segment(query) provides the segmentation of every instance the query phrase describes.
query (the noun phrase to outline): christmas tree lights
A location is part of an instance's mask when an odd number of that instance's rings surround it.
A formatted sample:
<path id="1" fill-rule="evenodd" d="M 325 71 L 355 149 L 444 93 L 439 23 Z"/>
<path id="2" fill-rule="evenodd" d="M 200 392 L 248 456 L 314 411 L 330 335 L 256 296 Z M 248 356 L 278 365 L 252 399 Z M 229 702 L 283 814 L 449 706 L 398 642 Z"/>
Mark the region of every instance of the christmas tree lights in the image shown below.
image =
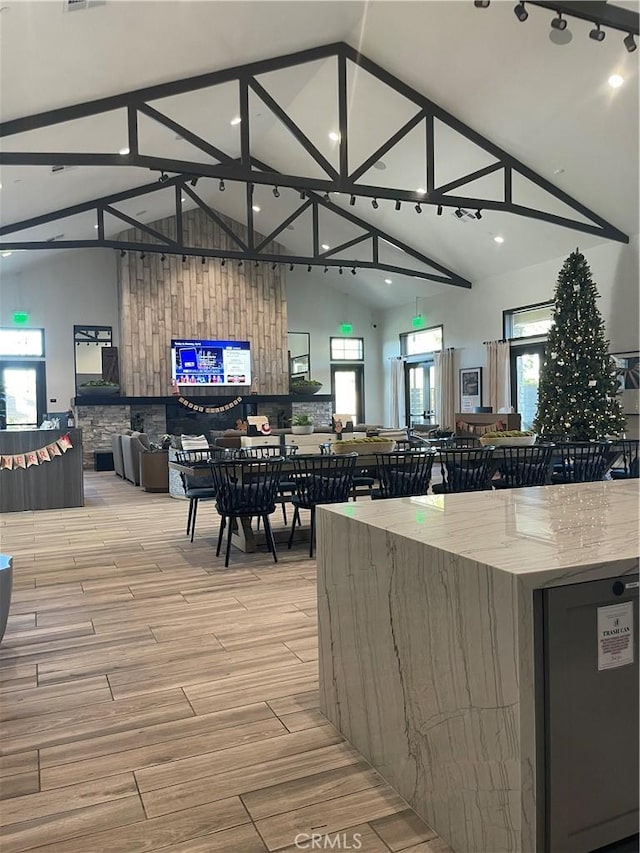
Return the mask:
<path id="1" fill-rule="evenodd" d="M 555 295 L 554 324 L 549 331 L 544 361 L 540 374 L 538 406 L 534 427 L 541 437 L 551 439 L 560 437 L 571 440 L 585 441 L 623 433 L 625 422 L 617 392 L 618 386 L 615 367 L 610 356 L 602 318 L 596 304 L 598 293 L 585 257 L 577 249 L 566 260 L 559 274 Z"/>

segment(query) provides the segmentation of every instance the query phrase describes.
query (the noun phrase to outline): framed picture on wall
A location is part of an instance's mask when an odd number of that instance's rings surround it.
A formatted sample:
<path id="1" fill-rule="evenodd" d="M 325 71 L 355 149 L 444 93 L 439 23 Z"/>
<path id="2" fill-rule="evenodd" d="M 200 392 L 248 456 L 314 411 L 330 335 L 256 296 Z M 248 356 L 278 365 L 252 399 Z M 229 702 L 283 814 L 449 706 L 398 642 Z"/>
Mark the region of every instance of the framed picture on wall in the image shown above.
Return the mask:
<path id="1" fill-rule="evenodd" d="M 640 410 L 640 352 L 629 352 L 627 353 L 613 353 L 611 357 L 616 367 L 616 373 L 618 381 L 618 389 L 624 414 L 638 414 Z"/>
<path id="2" fill-rule="evenodd" d="M 479 367 L 475 368 L 464 368 L 459 370 L 460 404 L 460 412 L 465 413 L 473 412 L 474 408 L 482 405 L 482 368 Z"/>

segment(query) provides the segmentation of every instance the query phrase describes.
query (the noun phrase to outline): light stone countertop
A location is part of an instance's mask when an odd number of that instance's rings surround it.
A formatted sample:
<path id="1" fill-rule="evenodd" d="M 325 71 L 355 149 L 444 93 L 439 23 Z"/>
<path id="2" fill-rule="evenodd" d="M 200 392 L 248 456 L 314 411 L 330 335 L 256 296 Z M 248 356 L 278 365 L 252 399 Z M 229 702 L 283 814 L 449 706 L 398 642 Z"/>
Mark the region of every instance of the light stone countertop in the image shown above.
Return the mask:
<path id="1" fill-rule="evenodd" d="M 618 563 L 617 575 L 637 571 L 639 551 L 639 480 L 626 480 L 428 496 L 361 502 L 320 507 L 320 511 L 349 517 L 355 522 L 430 546 L 444 552 L 460 556 L 511 574 L 531 588 L 570 583 L 602 576 L 611 576 L 611 563 Z"/>

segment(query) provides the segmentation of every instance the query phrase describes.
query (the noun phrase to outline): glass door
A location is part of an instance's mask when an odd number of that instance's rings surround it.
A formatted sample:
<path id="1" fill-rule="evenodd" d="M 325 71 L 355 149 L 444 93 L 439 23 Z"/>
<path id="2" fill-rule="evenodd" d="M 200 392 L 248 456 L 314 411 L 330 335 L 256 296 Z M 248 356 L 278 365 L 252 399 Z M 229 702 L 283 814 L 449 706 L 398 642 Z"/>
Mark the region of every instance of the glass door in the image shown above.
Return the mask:
<path id="1" fill-rule="evenodd" d="M 350 415 L 355 423 L 364 423 L 364 369 L 362 365 L 342 366 L 331 365 L 331 372 L 332 392 L 335 402 L 335 412 Z"/>
<path id="2" fill-rule="evenodd" d="M 42 421 L 44 416 L 46 398 L 44 382 L 44 362 L 20 362 L 0 361 L 0 387 L 4 390 L 6 413 L 6 429 L 20 430 L 36 429 Z"/>
<path id="3" fill-rule="evenodd" d="M 406 363 L 405 368 L 405 393 L 407 422 L 410 428 L 419 425 L 434 425 L 435 411 L 435 368 L 432 361 L 423 361 L 415 363 Z"/>
<path id="4" fill-rule="evenodd" d="M 540 373 L 544 357 L 544 344 L 535 344 L 535 345 L 512 347 L 511 352 L 511 369 L 512 403 L 516 412 L 521 414 L 521 429 L 526 430 L 531 429 L 537 412 Z"/>

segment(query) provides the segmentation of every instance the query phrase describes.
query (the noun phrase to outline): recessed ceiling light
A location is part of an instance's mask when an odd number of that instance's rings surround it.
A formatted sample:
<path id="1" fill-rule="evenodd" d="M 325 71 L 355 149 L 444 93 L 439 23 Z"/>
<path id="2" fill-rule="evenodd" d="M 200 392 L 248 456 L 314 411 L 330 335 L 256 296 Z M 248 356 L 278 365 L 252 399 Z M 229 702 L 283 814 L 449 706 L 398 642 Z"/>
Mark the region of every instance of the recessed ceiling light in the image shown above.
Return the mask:
<path id="1" fill-rule="evenodd" d="M 240 124 L 241 122 L 241 117 L 237 116 L 230 121 L 231 126 L 236 126 Z"/>
<path id="2" fill-rule="evenodd" d="M 260 212 L 261 208 L 257 205 L 253 205 L 252 208 L 253 211 L 257 213 L 258 212 Z"/>
<path id="3" fill-rule="evenodd" d="M 554 170 L 554 175 L 559 175 L 564 173 L 565 171 L 565 169 L 561 167 Z"/>
<path id="4" fill-rule="evenodd" d="M 420 187 L 416 189 L 416 192 L 421 195 L 423 195 L 427 192 L 426 191 L 424 188 Z"/>
<path id="5" fill-rule="evenodd" d="M 183 204 L 186 200 L 186 198 L 185 197 L 181 197 L 181 201 Z"/>
<path id="6" fill-rule="evenodd" d="M 12 252 L 10 251 L 6 252 L 4 252 L 2 253 L 2 257 L 7 257 L 11 256 Z"/>
<path id="7" fill-rule="evenodd" d="M 340 134 L 337 132 L 333 131 L 329 133 L 329 139 L 332 141 L 336 142 L 340 141 Z"/>
<path id="8" fill-rule="evenodd" d="M 499 244 L 502 244 L 504 241 L 504 237 L 498 235 L 494 237 L 494 241 Z"/>
<path id="9" fill-rule="evenodd" d="M 123 155 L 127 155 L 131 152 L 130 151 L 129 147 L 125 147 L 119 150 L 119 154 L 125 156 Z"/>
<path id="10" fill-rule="evenodd" d="M 95 226 L 94 224 L 94 229 L 97 230 L 98 230 L 99 226 L 96 224 Z"/>
<path id="11" fill-rule="evenodd" d="M 324 243 L 321 245 L 322 250 L 327 251 L 331 248 L 330 247 L 328 244 Z"/>
<path id="12" fill-rule="evenodd" d="M 2 189 L 2 184 L 0 181 L 0 189 Z"/>
<path id="13" fill-rule="evenodd" d="M 388 278 L 384 280 L 384 283 L 388 285 L 392 284 L 392 280 Z"/>
<path id="14" fill-rule="evenodd" d="M 618 88 L 623 85 L 624 79 L 621 75 L 617 74 L 612 74 L 608 79 L 609 86 L 613 88 Z"/>
<path id="15" fill-rule="evenodd" d="M 373 164 L 374 168 L 378 170 L 386 170 L 386 164 L 381 160 L 377 161 Z"/>

